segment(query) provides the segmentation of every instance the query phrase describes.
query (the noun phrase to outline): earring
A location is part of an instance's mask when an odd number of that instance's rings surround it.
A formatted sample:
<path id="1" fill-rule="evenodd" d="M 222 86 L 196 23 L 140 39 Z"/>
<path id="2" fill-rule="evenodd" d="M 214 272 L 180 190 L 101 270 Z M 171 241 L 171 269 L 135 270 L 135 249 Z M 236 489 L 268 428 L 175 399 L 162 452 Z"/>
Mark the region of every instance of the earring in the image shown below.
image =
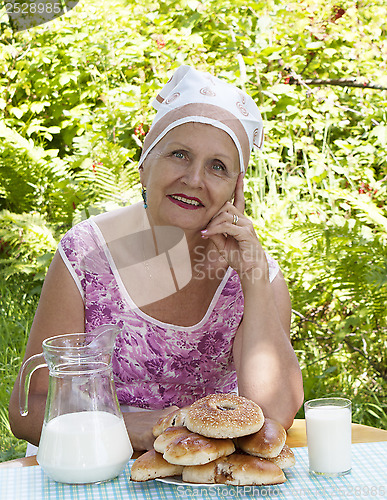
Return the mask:
<path id="1" fill-rule="evenodd" d="M 146 210 L 148 206 L 147 203 L 147 198 L 146 189 L 144 186 L 142 189 L 142 194 L 141 192 L 143 200 L 144 207 Z"/>

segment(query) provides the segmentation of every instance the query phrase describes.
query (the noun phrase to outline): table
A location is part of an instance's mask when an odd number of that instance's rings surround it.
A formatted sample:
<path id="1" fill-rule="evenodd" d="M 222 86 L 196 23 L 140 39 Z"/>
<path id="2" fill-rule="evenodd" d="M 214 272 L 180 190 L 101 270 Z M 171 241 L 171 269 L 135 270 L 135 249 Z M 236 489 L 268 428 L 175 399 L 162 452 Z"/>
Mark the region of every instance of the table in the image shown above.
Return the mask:
<path id="1" fill-rule="evenodd" d="M 130 480 L 130 470 L 133 460 L 129 461 L 122 474 L 112 481 L 96 485 L 66 485 L 50 480 L 36 463 L 36 456 L 14 460 L 0 464 L 0 500 L 39 500 L 43 499 L 80 500 L 103 500 L 136 498 L 141 500 L 150 499 L 174 500 L 184 498 L 194 498 L 231 499 L 240 498 L 253 499 L 264 497 L 272 499 L 324 499 L 365 498 L 380 499 L 387 498 L 387 431 L 357 424 L 352 424 L 352 443 L 353 467 L 352 474 L 338 478 L 329 478 L 311 477 L 308 472 L 308 461 L 306 443 L 305 421 L 298 418 L 288 432 L 287 444 L 292 447 L 296 458 L 296 465 L 290 469 L 285 470 L 287 481 L 282 485 L 255 487 L 212 485 L 205 487 L 201 486 L 177 485 L 166 484 L 159 481 L 149 481 L 145 483 L 135 483 Z"/>
<path id="2" fill-rule="evenodd" d="M 352 424 L 352 443 L 362 443 L 387 441 L 387 431 L 385 430 L 359 424 Z M 305 447 L 307 443 L 306 438 L 306 428 L 304 419 L 295 419 L 293 425 L 288 431 L 287 442 L 286 440 L 287 445 L 293 448 L 296 447 Z M 37 466 L 36 456 L 31 456 L 0 463 L 0 468 L 11 467 L 18 467 Z M 138 454 L 135 452 L 133 458 L 137 458 Z"/>

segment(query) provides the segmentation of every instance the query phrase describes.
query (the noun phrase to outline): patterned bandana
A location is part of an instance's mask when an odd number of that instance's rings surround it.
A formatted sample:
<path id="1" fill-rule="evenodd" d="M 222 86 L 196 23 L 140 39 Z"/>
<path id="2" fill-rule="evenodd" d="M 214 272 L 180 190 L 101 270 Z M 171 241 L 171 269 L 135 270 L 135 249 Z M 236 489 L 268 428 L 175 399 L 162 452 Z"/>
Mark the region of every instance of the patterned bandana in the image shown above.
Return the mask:
<path id="1" fill-rule="evenodd" d="M 251 150 L 254 146 L 260 149 L 263 143 L 263 123 L 259 110 L 251 97 L 238 88 L 226 82 L 207 73 L 200 72 L 188 66 L 179 67 L 151 104 L 158 111 L 150 129 L 145 139 L 139 165 L 141 165 L 152 148 L 173 128 L 188 122 L 196 122 L 208 124 L 223 130 L 232 138 L 238 150 L 240 162 L 240 171 L 245 172 L 248 164 Z"/>

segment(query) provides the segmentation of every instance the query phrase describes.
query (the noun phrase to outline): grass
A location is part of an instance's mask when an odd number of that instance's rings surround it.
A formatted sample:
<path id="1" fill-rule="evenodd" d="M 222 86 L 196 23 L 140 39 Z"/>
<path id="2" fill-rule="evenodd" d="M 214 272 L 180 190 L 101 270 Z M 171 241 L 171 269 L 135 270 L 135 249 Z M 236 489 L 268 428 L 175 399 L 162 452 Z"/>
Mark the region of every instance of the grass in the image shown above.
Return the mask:
<path id="1" fill-rule="evenodd" d="M 248 214 L 253 218 L 258 235 L 264 246 L 278 261 L 288 282 L 294 310 L 292 329 L 292 341 L 303 372 L 305 400 L 335 395 L 351 399 L 353 422 L 385 429 L 387 425 L 387 378 L 386 363 L 387 329 L 385 313 L 387 302 L 387 287 L 384 262 L 387 262 L 386 231 L 369 220 L 369 207 L 365 206 L 360 210 L 344 210 L 331 194 L 338 190 L 340 181 L 327 166 L 326 178 L 315 182 L 312 190 L 308 177 L 295 179 L 285 168 L 272 168 L 272 159 L 262 161 L 257 158 L 256 169 L 247 176 L 245 186 Z M 302 407 L 296 417 L 305 418 Z"/>
<path id="2" fill-rule="evenodd" d="M 25 456 L 26 442 L 14 437 L 9 426 L 8 415 L 9 400 L 18 371 L 21 365 L 29 330 L 33 319 L 39 295 L 26 293 L 26 284 L 20 280 L 11 279 L 6 282 L 2 281 L 0 285 L 0 400 L 0 462 Z"/>

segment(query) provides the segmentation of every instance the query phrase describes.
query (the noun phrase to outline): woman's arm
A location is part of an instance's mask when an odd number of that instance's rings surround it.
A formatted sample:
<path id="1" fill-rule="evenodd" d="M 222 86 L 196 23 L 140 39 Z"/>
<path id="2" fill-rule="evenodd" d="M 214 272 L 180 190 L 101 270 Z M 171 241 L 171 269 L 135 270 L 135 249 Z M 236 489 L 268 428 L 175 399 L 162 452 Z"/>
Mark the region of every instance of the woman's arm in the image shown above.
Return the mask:
<path id="1" fill-rule="evenodd" d="M 28 339 L 24 360 L 42 351 L 42 341 L 49 337 L 66 333 L 76 333 L 85 331 L 84 304 L 78 289 L 73 279 L 58 252 L 54 257 L 47 274 L 43 287 L 39 303 Z M 19 409 L 19 374 L 16 380 L 10 400 L 9 411 L 9 418 L 12 431 L 16 437 L 26 440 L 33 444 L 38 445 L 40 437 L 44 416 L 48 385 L 48 372 L 47 368 L 41 368 L 32 374 L 29 395 L 29 411 L 27 416 L 21 417 Z M 171 407 L 163 410 L 124 413 L 124 419 L 134 450 L 142 450 L 151 448 L 154 440 L 152 433 L 153 425 L 161 418 L 178 407 Z"/>
<path id="2" fill-rule="evenodd" d="M 149 410 L 130 412 L 123 412 L 123 416 L 132 445 L 134 450 L 140 450 L 138 451 L 148 450 L 153 448 L 154 437 L 152 431 L 154 425 L 158 422 L 161 417 L 164 417 L 173 411 L 179 408 L 176 406 L 172 406 L 161 410 Z"/>
<path id="3" fill-rule="evenodd" d="M 238 272 L 244 296 L 244 316 L 236 336 L 233 350 L 237 373 L 239 393 L 259 404 L 267 416 L 277 420 L 286 428 L 290 427 L 295 415 L 303 401 L 303 391 L 301 371 L 290 341 L 290 328 L 291 306 L 288 290 L 283 276 L 280 272 L 270 284 L 269 269 L 265 253 L 259 241 L 251 221 L 244 216 L 244 203 L 243 180 L 241 175 L 236 185 L 234 204 L 227 202 L 202 233 L 202 237 L 211 239 L 224 259 Z"/>
<path id="4" fill-rule="evenodd" d="M 301 371 L 295 354 L 290 341 L 290 329 L 291 307 L 290 299 L 286 283 L 280 271 L 271 284 L 266 280 L 255 280 L 251 282 L 246 278 L 241 280 L 244 296 L 244 316 L 235 338 L 233 351 L 235 364 L 237 372 L 239 393 L 244 396 L 257 402 L 261 407 L 265 415 L 280 422 L 286 429 L 290 427 L 297 412 L 303 402 L 303 388 Z"/>
<path id="5" fill-rule="evenodd" d="M 49 337 L 66 333 L 84 332 L 84 305 L 80 294 L 75 283 L 58 252 L 54 257 L 47 273 L 39 302 L 28 339 L 24 360 L 35 354 L 42 352 L 42 341 Z M 16 437 L 26 440 L 36 445 L 39 441 L 44 416 L 48 385 L 48 369 L 42 367 L 32 375 L 29 396 L 29 412 L 27 416 L 21 417 L 19 409 L 19 384 L 20 372 L 16 380 L 10 400 L 9 411 L 9 418 L 12 431 Z"/>

